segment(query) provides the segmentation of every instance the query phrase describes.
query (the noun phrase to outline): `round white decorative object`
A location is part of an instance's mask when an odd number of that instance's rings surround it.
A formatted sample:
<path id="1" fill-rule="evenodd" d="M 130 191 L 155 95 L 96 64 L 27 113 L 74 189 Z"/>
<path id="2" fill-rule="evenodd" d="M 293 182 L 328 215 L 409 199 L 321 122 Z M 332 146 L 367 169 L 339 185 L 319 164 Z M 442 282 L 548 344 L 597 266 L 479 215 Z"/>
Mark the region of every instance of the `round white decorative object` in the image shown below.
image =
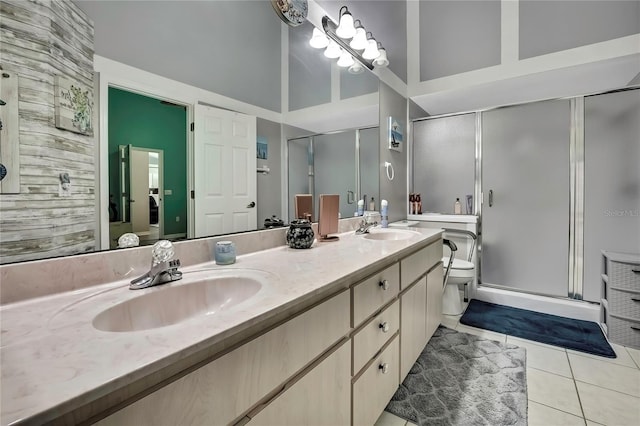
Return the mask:
<path id="1" fill-rule="evenodd" d="M 139 238 L 136 234 L 132 233 L 126 233 L 121 235 L 118 239 L 118 248 L 124 248 L 135 247 L 139 245 Z"/>
<path id="2" fill-rule="evenodd" d="M 171 260 L 174 256 L 175 252 L 173 246 L 171 242 L 167 240 L 161 240 L 152 245 L 152 255 L 154 264 Z"/>

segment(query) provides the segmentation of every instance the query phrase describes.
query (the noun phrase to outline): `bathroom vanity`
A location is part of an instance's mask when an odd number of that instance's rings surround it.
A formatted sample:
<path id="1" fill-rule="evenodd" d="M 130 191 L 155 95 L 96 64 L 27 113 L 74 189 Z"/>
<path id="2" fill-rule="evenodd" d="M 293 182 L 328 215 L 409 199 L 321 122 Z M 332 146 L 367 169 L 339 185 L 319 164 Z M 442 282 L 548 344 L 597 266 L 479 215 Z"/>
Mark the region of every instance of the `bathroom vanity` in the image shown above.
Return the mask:
<path id="1" fill-rule="evenodd" d="M 212 424 L 297 425 L 306 424 L 373 425 L 440 323 L 442 288 L 442 231 L 433 229 L 388 230 L 372 229 L 371 234 L 357 235 L 351 231 L 340 234 L 340 242 L 317 243 L 309 250 L 295 250 L 284 245 L 240 256 L 233 266 L 219 266 L 209 261 L 183 268 L 183 280 L 143 290 L 129 291 L 128 279 L 2 306 L 2 424 L 95 423 L 103 425 Z M 223 293 L 223 304 L 213 301 Z M 198 298 L 204 306 L 190 304 Z"/>

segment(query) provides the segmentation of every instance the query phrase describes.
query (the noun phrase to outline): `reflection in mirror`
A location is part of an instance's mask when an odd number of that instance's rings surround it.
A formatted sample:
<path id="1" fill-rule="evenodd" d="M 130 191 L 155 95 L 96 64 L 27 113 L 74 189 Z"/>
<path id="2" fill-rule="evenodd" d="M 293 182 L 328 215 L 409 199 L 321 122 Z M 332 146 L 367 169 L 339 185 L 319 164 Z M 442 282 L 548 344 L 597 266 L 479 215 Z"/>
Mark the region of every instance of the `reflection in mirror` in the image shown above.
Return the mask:
<path id="1" fill-rule="evenodd" d="M 339 211 L 342 218 L 353 217 L 357 210 L 357 201 L 365 198 L 366 210 L 373 201 L 376 210 L 379 210 L 379 170 L 378 127 L 372 127 L 325 134 L 321 134 L 288 140 L 288 188 L 291 200 L 297 194 L 312 194 L 314 206 L 314 217 L 318 218 L 318 198 L 320 194 L 336 194 L 340 196 Z M 293 202 L 289 204 L 289 219 L 295 219 Z"/>
<path id="2" fill-rule="evenodd" d="M 131 214 L 137 205 L 145 222 L 139 232 L 143 243 L 158 238 L 180 239 L 199 236 L 192 192 L 194 188 L 194 163 L 192 123 L 197 105 L 207 105 L 256 117 L 257 142 L 266 140 L 267 150 L 257 161 L 258 174 L 251 168 L 257 187 L 255 206 L 258 229 L 274 215 L 287 221 L 286 164 L 282 164 L 287 139 L 301 135 L 327 133 L 339 129 L 378 126 L 378 77 L 369 72 L 354 76 L 338 68 L 308 44 L 313 26 L 287 27 L 277 17 L 268 1 L 217 1 L 213 2 L 76 0 L 57 4 L 66 15 L 78 20 L 71 26 L 53 9 L 30 0 L 0 10 L 7 36 L 0 47 L 6 70 L 20 77 L 19 91 L 51 93 L 56 71 L 94 91 L 94 136 L 57 129 L 52 121 L 54 102 L 52 96 L 40 96 L 38 114 L 33 114 L 29 102 L 20 102 L 20 159 L 21 193 L 0 197 L 0 214 L 4 217 L 0 234 L 0 264 L 83 253 L 114 247 L 116 237 L 133 229 Z M 149 166 L 134 167 L 121 157 L 120 145 L 133 149 L 163 152 L 161 187 L 148 182 Z M 46 41 L 34 47 L 44 63 L 35 65 L 23 35 L 29 26 L 39 30 Z M 58 176 L 65 171 L 70 176 L 72 188 L 69 198 L 58 195 Z M 138 173 L 143 203 L 123 177 Z M 14 7 L 27 12 L 33 4 L 42 14 L 23 13 L 20 23 L 10 16 Z M 153 103 L 154 113 L 138 112 L 131 103 Z M 54 44 L 66 61 L 63 68 L 49 53 Z M 74 34 L 60 34 L 56 29 L 61 25 L 72 29 Z M 178 122 L 182 130 L 164 130 L 165 125 Z M 151 124 L 140 130 L 143 115 L 148 115 Z M 287 126 L 306 130 L 287 135 Z M 243 26 L 237 25 L 237 16 L 243 16 Z"/>

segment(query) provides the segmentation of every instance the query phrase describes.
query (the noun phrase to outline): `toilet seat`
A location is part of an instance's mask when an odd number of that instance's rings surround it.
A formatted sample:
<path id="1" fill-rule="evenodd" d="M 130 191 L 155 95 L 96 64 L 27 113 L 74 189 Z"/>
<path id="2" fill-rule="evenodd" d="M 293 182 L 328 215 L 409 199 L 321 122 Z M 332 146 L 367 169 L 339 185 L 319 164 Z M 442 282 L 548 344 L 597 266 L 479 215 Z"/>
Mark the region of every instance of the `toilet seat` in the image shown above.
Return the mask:
<path id="1" fill-rule="evenodd" d="M 476 266 L 471 262 L 465 260 L 454 258 L 453 261 L 451 268 L 453 269 L 464 270 L 473 270 Z M 449 261 L 449 257 L 446 256 L 442 258 L 443 263 L 445 267 L 448 265 Z"/>

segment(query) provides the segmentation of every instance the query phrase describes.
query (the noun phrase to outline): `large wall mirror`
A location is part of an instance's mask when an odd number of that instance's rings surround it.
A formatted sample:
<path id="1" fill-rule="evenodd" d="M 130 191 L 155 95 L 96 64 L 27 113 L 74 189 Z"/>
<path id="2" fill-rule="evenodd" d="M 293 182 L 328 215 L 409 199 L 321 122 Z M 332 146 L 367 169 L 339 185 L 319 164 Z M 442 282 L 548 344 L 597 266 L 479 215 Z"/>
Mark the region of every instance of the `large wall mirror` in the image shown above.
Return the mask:
<path id="1" fill-rule="evenodd" d="M 368 72 L 353 75 L 339 68 L 308 44 L 314 26 L 307 22 L 297 27 L 288 27 L 280 21 L 268 1 L 226 1 L 204 2 L 163 1 L 132 1 L 122 2 L 73 0 L 73 6 L 93 24 L 93 34 L 79 32 L 68 36 L 90 40 L 93 35 L 96 107 L 95 169 L 96 177 L 89 192 L 96 207 L 82 209 L 96 221 L 93 243 L 89 235 L 81 246 L 63 236 L 51 241 L 54 246 L 42 251 L 28 243 L 3 249 L 0 264 L 83 253 L 116 247 L 118 236 L 125 232 L 136 232 L 144 245 L 162 237 L 175 240 L 215 234 L 197 232 L 197 213 L 192 194 L 198 173 L 190 125 L 198 116 L 197 107 L 212 108 L 255 117 L 252 160 L 239 166 L 251 168 L 247 185 L 254 185 L 255 218 L 250 226 L 226 232 L 236 232 L 263 228 L 265 219 L 274 215 L 288 220 L 288 207 L 291 203 L 288 181 L 287 140 L 300 135 L 314 135 L 319 139 L 344 129 L 378 127 L 378 76 Z M 315 163 L 316 172 L 332 173 L 334 151 L 328 151 L 326 159 Z M 377 138 L 370 152 L 361 145 L 360 155 L 371 157 L 377 153 Z M 339 3 L 319 2 L 324 7 L 336 7 L 330 15 L 337 15 Z M 378 193 L 360 186 L 370 196 Z M 55 227 L 57 218 L 52 216 L 50 225 Z M 352 167 L 357 167 L 354 149 Z M 224 186 L 226 175 L 222 175 L 220 182 Z M 238 165 L 231 161 L 231 172 Z M 371 176 L 363 180 L 374 182 Z"/>

